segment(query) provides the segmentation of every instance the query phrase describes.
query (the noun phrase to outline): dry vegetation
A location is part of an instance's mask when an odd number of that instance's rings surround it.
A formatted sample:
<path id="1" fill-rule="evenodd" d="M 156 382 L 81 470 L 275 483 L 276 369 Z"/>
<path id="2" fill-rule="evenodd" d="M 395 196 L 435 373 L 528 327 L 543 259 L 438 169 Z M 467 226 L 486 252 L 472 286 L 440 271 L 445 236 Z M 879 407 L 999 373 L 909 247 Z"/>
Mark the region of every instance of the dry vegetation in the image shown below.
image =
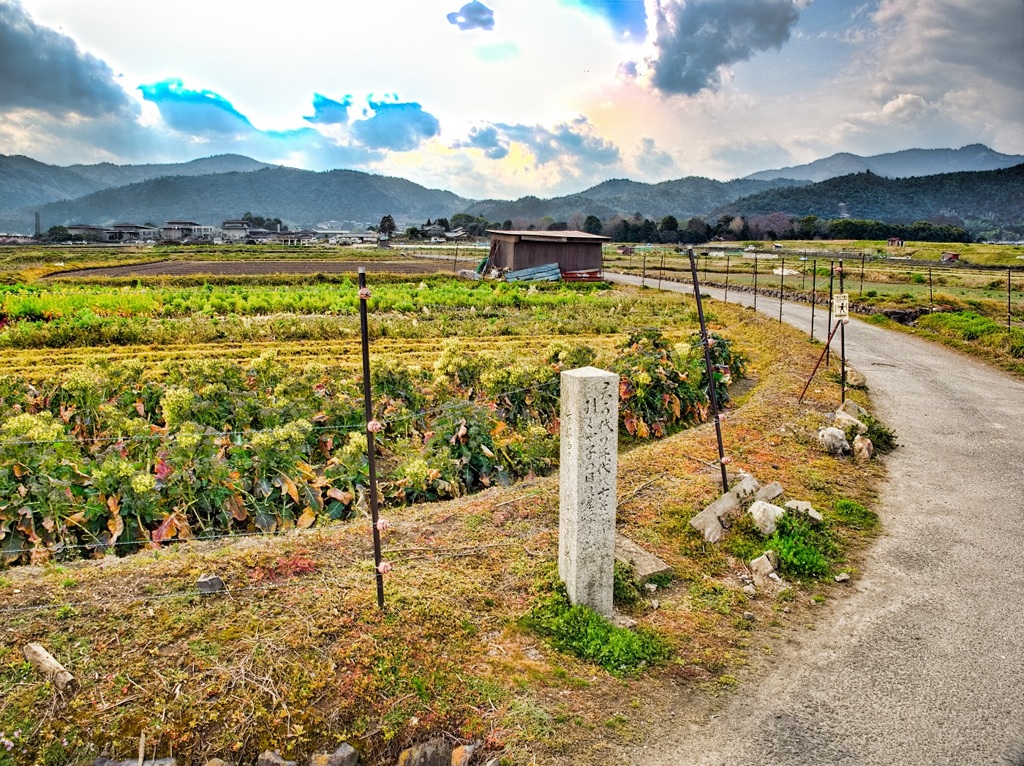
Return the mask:
<path id="1" fill-rule="evenodd" d="M 626 446 L 619 463 L 619 530 L 673 565 L 677 577 L 657 593 L 658 609 L 646 597 L 624 609 L 670 644 L 672 656 L 661 666 L 623 678 L 553 649 L 521 624 L 556 565 L 558 476 L 538 478 L 456 500 L 389 510 L 384 555 L 395 567 L 386 578 L 387 610 L 375 608 L 369 525 L 365 519 L 269 537 L 176 544 L 126 557 L 7 569 L 0 579 L 0 733 L 19 732 L 12 763 L 84 763 L 104 747 L 117 757 L 134 756 L 143 732 L 151 752 L 195 763 L 214 755 L 245 763 L 269 746 L 294 759 L 350 739 L 370 764 L 389 762 L 404 745 L 439 733 L 455 739 L 482 739 L 489 752 L 503 751 L 509 763 L 600 763 L 608 756 L 607 743 L 640 737 L 634 723 L 661 719 L 680 693 L 718 694 L 735 687 L 738 670 L 774 644 L 780 631 L 806 618 L 808 600 L 832 595 L 831 582 L 791 580 L 786 588 L 749 597 L 736 577 L 746 566 L 730 545 L 710 546 L 688 526 L 689 518 L 719 493 L 713 428 L 707 424 L 655 442 Z M 838 386 L 819 376 L 802 406 L 795 400 L 821 348 L 783 325 L 734 306 L 713 305 L 714 326 L 750 358 L 749 378 L 723 425 L 732 467 L 784 485 L 788 496 L 808 500 L 825 513 L 836 547 L 832 566 L 855 572 L 858 552 L 871 533 L 869 524 L 851 524 L 831 511 L 836 500 L 848 497 L 870 506 L 883 469 L 876 462 L 863 469 L 822 455 L 813 438 L 824 414 L 838 404 Z M 23 661 L 20 649 L 29 641 L 41 642 L 75 674 L 82 688 L 62 698 Z M 227 585 L 226 593 L 200 597 L 193 584 L 201 573 L 218 573 Z M 53 365 L 77 364 L 90 348 L 53 353 Z M 414 358 L 429 359 L 428 341 L 408 341 Z M 218 345 L 217 354 L 241 353 L 241 347 Z M 14 366 L 28 366 L 30 357 L 15 356 Z M 689 330 L 668 335 L 685 344 Z"/>

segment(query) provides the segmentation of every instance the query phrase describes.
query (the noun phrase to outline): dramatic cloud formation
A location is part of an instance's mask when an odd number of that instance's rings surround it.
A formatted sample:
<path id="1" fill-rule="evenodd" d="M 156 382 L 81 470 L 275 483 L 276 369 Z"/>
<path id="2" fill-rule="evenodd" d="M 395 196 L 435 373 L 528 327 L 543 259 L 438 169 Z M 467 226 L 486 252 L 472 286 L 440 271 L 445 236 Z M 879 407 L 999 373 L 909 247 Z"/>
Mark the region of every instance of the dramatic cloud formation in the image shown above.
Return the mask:
<path id="1" fill-rule="evenodd" d="M 113 71 L 107 64 L 95 57 L 81 51 L 69 37 L 37 24 L 28 16 L 18 0 L 0 0 L 0 108 L 24 108 L 43 111 L 56 115 L 71 113 L 89 117 L 108 116 L 114 113 L 133 113 L 137 109 L 127 93 L 116 82 Z"/>
<path id="2" fill-rule="evenodd" d="M 341 102 L 330 99 L 318 93 L 314 93 L 313 105 L 315 114 L 302 118 L 311 123 L 327 125 L 348 123 L 349 119 L 348 109 L 352 104 L 352 96 L 347 96 Z"/>
<path id="3" fill-rule="evenodd" d="M 716 89 L 720 83 L 720 67 L 751 59 L 758 52 L 781 47 L 790 37 L 792 29 L 800 16 L 801 0 L 655 0 L 656 55 L 646 61 L 652 72 L 652 84 L 662 92 L 693 95 L 706 88 Z"/>
<path id="4" fill-rule="evenodd" d="M 178 162 L 224 152 L 244 153 L 262 161 L 318 170 L 344 167 L 399 176 L 475 198 L 568 194 L 613 176 L 653 182 L 691 174 L 725 179 L 847 151 L 862 154 L 985 143 L 1004 153 L 1024 154 L 1024 2 L 1020 0 L 533 0 L 503 0 L 494 13 L 491 0 L 458 0 L 447 5 L 419 0 L 379 0 L 375 3 L 293 4 L 287 8 L 290 29 L 352 30 L 323 44 L 264 22 L 236 26 L 252 8 L 239 0 L 144 0 L 0 0 L 0 151 L 65 165 L 83 162 Z M 191 18 L 184 35 L 154 32 L 154 19 Z"/>
<path id="5" fill-rule="evenodd" d="M 452 24 L 457 25 L 459 29 L 464 30 L 477 29 L 490 30 L 494 29 L 494 15 L 492 10 L 476 0 L 464 5 L 458 12 L 447 14 L 447 20 Z"/>
<path id="6" fill-rule="evenodd" d="M 415 148 L 425 140 L 436 136 L 440 131 L 440 124 L 436 117 L 424 111 L 419 103 L 395 103 L 370 101 L 369 106 L 374 114 L 370 118 L 352 123 L 352 133 L 359 142 L 370 148 L 398 151 L 407 151 Z"/>
<path id="7" fill-rule="evenodd" d="M 192 90 L 185 87 L 181 80 L 174 79 L 148 85 L 138 87 L 145 99 L 157 105 L 166 124 L 177 131 L 194 135 L 217 134 L 238 134 L 252 131 L 253 127 L 247 118 L 238 112 L 230 102 L 221 96 L 208 90 Z"/>

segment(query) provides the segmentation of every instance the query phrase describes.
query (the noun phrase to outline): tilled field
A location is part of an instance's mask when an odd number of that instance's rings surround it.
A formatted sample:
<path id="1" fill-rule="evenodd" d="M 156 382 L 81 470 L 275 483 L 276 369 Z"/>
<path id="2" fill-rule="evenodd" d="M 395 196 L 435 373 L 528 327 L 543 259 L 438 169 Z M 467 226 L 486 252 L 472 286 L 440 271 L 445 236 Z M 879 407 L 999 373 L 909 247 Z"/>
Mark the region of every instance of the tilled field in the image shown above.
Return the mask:
<path id="1" fill-rule="evenodd" d="M 268 260 L 238 261 L 179 261 L 171 260 L 140 264 L 71 270 L 50 274 L 51 278 L 164 276 L 216 275 L 237 276 L 241 275 L 341 273 L 356 273 L 361 266 L 369 273 L 393 273 L 424 274 L 450 270 L 452 266 L 436 261 L 405 259 L 386 261 Z M 472 262 L 467 259 L 464 263 L 468 265 Z"/>

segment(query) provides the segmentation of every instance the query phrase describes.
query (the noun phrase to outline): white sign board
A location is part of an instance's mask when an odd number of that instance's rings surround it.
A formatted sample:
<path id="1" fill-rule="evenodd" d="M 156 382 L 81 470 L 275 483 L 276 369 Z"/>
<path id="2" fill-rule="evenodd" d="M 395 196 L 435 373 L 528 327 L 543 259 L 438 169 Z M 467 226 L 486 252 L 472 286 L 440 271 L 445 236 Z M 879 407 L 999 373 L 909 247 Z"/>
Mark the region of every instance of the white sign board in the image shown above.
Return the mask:
<path id="1" fill-rule="evenodd" d="M 835 294 L 833 297 L 833 318 L 842 319 L 848 318 L 849 314 L 849 294 Z"/>

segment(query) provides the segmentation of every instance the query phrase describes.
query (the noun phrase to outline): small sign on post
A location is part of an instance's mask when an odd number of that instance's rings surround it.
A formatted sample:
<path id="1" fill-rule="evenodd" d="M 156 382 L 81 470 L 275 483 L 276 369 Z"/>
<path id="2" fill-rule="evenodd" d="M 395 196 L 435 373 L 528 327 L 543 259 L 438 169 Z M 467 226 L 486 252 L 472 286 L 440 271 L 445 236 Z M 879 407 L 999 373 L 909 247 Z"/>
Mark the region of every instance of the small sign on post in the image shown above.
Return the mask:
<path id="1" fill-rule="evenodd" d="M 838 293 L 833 295 L 833 318 L 838 319 L 847 319 L 849 316 L 849 294 L 843 293 Z"/>

